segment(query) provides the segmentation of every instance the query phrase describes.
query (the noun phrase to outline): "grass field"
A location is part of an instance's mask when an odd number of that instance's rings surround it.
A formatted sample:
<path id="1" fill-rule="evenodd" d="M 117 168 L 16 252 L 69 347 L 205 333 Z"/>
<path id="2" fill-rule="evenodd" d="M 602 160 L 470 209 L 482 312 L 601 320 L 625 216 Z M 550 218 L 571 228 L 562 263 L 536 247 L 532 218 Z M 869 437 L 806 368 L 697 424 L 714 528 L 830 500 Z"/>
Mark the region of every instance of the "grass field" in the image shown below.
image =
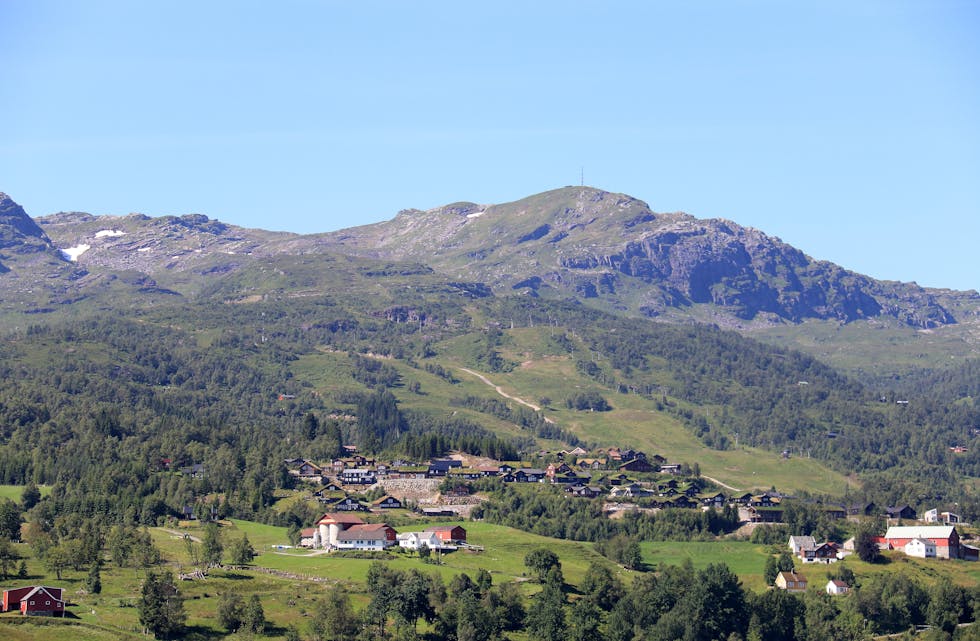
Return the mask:
<path id="1" fill-rule="evenodd" d="M 304 631 L 316 602 L 330 585 L 343 584 L 350 590 L 355 607 L 364 607 L 368 600 L 364 584 L 372 559 L 344 558 L 297 549 L 274 549 L 287 542 L 287 529 L 236 519 L 222 523 L 222 532 L 226 546 L 245 533 L 259 553 L 249 570 L 216 569 L 204 580 L 178 582 L 188 615 L 188 632 L 183 639 L 212 641 L 226 637 L 215 621 L 220 594 L 233 590 L 245 597 L 259 595 L 270 626 L 266 639 L 281 639 L 291 623 Z M 98 596 L 84 593 L 85 571 L 67 570 L 61 581 L 44 572 L 25 544 L 15 544 L 17 553 L 27 558 L 31 576 L 25 581 L 6 582 L 2 587 L 41 583 L 64 588 L 69 598 L 71 618 L 63 622 L 44 619 L 24 620 L 17 614 L 0 614 L 0 639 L 6 641 L 101 641 L 105 639 L 143 639 L 135 606 L 146 570 L 113 567 L 110 562 L 102 572 L 103 591 Z M 595 551 L 592 544 L 552 539 L 482 522 L 461 522 L 471 543 L 486 547 L 483 553 L 459 551 L 441 556 L 442 565 L 424 563 L 412 553 L 386 555 L 388 567 L 438 573 L 447 582 L 459 572 L 474 574 L 481 568 L 489 570 L 495 583 L 518 582 L 528 597 L 540 588 L 529 579 L 522 560 L 533 548 L 546 547 L 559 555 L 566 580 L 575 592 L 591 562 L 606 563 L 628 585 L 636 575 L 610 563 Z M 640 545 L 646 566 L 655 571 L 658 565 L 691 563 L 698 570 L 712 563 L 726 563 L 751 591 L 765 590 L 763 572 L 766 556 L 781 548 L 742 541 L 722 540 L 701 542 L 645 542 Z M 910 559 L 899 553 L 889 553 L 885 564 L 868 565 L 851 556 L 844 562 L 861 578 L 880 573 L 904 573 L 928 584 L 944 576 L 963 586 L 980 585 L 980 564 L 936 559 Z M 150 533 L 174 573 L 188 568 L 189 559 L 183 534 L 199 537 L 203 530 L 194 523 L 183 523 L 177 528 L 151 528 Z M 797 564 L 797 568 L 819 589 L 826 583 L 828 566 Z M 428 523 L 420 522 L 412 527 L 424 528 Z"/>
<path id="2" fill-rule="evenodd" d="M 19 485 L 0 485 L 0 499 L 5 498 L 10 499 L 16 502 L 20 502 L 23 492 L 25 486 Z M 51 494 L 51 486 L 45 485 L 39 485 L 38 488 L 43 498 Z"/>

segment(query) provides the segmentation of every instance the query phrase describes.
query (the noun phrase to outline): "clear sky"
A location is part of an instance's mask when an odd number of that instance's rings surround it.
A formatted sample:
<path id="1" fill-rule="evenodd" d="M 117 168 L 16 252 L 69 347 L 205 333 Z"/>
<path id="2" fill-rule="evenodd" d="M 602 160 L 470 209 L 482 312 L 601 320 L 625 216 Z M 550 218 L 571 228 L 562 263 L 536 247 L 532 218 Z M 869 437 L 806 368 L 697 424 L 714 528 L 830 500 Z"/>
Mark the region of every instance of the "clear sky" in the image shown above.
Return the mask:
<path id="1" fill-rule="evenodd" d="M 811 255 L 880 278 L 962 289 L 980 287 L 980 1 L 891 1 L 526 2 L 128 1 L 0 0 L 0 187 L 36 217 L 65 209 L 112 215 L 137 211 L 152 215 L 200 213 L 237 225 L 309 233 L 389 219 L 402 208 L 428 208 L 456 201 L 505 202 L 579 181 L 635 196 L 657 211 L 685 211 L 699 217 L 724 217 L 779 237 Z"/>

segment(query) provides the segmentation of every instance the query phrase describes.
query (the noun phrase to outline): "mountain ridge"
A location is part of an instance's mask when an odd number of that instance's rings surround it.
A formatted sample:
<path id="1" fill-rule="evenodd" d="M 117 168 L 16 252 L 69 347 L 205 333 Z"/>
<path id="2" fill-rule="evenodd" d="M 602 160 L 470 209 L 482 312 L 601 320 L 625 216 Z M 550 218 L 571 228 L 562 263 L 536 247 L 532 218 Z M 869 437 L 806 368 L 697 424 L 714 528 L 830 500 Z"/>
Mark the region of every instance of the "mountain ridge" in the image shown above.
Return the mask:
<path id="1" fill-rule="evenodd" d="M 885 314 L 916 328 L 931 328 L 956 323 L 960 305 L 980 302 L 976 291 L 963 293 L 891 281 L 879 281 L 825 261 L 818 261 L 762 231 L 723 219 L 698 219 L 684 213 L 656 213 L 644 202 L 624 194 L 615 194 L 588 187 L 566 187 L 501 205 L 458 203 L 425 211 L 404 210 L 392 220 L 320 235 L 329 245 L 378 258 L 419 260 L 426 254 L 428 265 L 455 276 L 484 281 L 496 290 L 511 289 L 534 295 L 566 295 L 598 300 L 619 310 L 650 317 L 675 316 L 677 311 L 706 303 L 725 310 L 737 325 L 761 322 L 799 322 L 808 318 L 828 318 L 846 322 Z"/>
<path id="2" fill-rule="evenodd" d="M 49 254 L 70 249 L 73 262 L 59 260 L 65 277 L 48 279 L 84 298 L 84 287 L 106 278 L 138 281 L 139 290 L 155 292 L 161 288 L 189 295 L 257 260 L 275 261 L 285 256 L 341 253 L 379 260 L 424 264 L 454 280 L 484 284 L 495 293 L 573 299 L 623 314 L 679 322 L 709 322 L 741 330 L 818 319 L 842 323 L 887 317 L 914 329 L 932 329 L 980 319 L 980 294 L 875 279 L 811 257 L 763 231 L 723 219 L 699 219 L 681 212 L 655 212 L 646 203 L 631 196 L 583 186 L 558 188 L 509 203 L 485 205 L 462 201 L 427 210 L 405 209 L 388 221 L 317 234 L 304 235 L 239 227 L 196 214 L 156 217 L 142 215 L 100 216 L 79 212 L 60 212 L 33 220 L 7 196 L 20 215 L 1 226 L 9 237 L 19 234 L 23 247 L 44 248 Z"/>

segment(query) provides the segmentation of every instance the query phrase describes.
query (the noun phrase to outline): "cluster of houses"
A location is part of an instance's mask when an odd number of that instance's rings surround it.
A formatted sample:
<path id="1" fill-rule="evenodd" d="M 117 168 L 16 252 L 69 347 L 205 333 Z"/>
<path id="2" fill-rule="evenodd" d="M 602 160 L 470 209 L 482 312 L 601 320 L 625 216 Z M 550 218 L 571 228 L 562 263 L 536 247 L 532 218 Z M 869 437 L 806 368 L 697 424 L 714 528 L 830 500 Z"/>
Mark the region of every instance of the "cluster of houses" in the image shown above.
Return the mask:
<path id="1" fill-rule="evenodd" d="M 681 466 L 668 464 L 665 458 L 656 455 L 649 458 L 641 451 L 610 448 L 603 452 L 605 456 L 594 458 L 578 458 L 588 452 L 580 447 L 570 451 L 550 452 L 539 452 L 538 456 L 547 456 L 558 461 L 543 468 L 521 467 L 505 464 L 480 467 L 464 467 L 462 461 L 453 459 L 434 459 L 425 464 L 399 460 L 384 462 L 356 454 L 332 460 L 329 464 L 320 465 L 307 459 L 297 458 L 284 460 L 290 474 L 300 479 L 321 483 L 334 481 L 344 485 L 370 485 L 387 478 L 406 478 L 410 479 L 455 477 L 465 480 L 473 480 L 488 477 L 499 477 L 505 482 L 551 482 L 569 484 L 587 484 L 595 471 L 647 473 L 678 473 Z"/>
<path id="2" fill-rule="evenodd" d="M 476 467 L 465 467 L 462 461 L 454 459 L 434 459 L 423 465 L 403 461 L 381 462 L 359 455 L 336 459 L 324 467 L 306 459 L 289 459 L 285 461 L 289 473 L 301 480 L 322 484 L 315 494 L 325 508 L 334 511 L 366 511 L 404 507 L 399 499 L 387 495 L 368 505 L 349 497 L 345 491 L 351 487 L 363 487 L 389 479 L 446 479 L 459 481 L 457 494 L 466 494 L 466 482 L 489 478 L 493 478 L 505 483 L 544 483 L 562 486 L 569 496 L 588 498 L 604 496 L 617 501 L 645 499 L 654 507 L 671 508 L 721 507 L 726 504 L 768 506 L 773 504 L 768 495 L 756 496 L 750 493 L 731 498 L 721 493 L 703 493 L 703 485 L 697 480 L 680 481 L 676 478 L 640 482 L 632 475 L 639 474 L 677 475 L 682 466 L 669 464 L 660 456 L 647 457 L 643 452 L 628 449 L 610 448 L 597 458 L 578 458 L 587 451 L 577 448 L 571 451 L 539 452 L 538 456 L 547 456 L 553 461 L 542 467 L 523 467 L 506 463 Z"/>
<path id="3" fill-rule="evenodd" d="M 962 543 L 954 525 L 915 525 L 911 526 L 890 526 L 884 536 L 874 538 L 880 550 L 901 550 L 908 556 L 923 558 L 959 559 L 976 561 L 980 555 L 980 549 Z M 790 536 L 788 544 L 792 554 L 806 564 L 813 563 L 832 563 L 854 552 L 854 539 L 852 538 L 840 545 L 830 541 L 819 543 L 811 536 Z"/>
<path id="4" fill-rule="evenodd" d="M 923 558 L 978 560 L 980 549 L 962 544 L 954 525 L 949 525 L 890 526 L 885 535 L 874 539 L 880 550 L 901 550 L 908 556 Z M 831 542 L 818 543 L 812 536 L 791 536 L 788 543 L 791 553 L 805 564 L 818 563 L 832 563 L 854 552 L 854 538 L 841 545 Z M 775 587 L 790 592 L 806 592 L 808 584 L 806 576 L 795 572 L 781 572 L 776 576 Z M 848 594 L 851 588 L 845 581 L 831 578 L 825 586 L 825 591 L 832 595 Z"/>
<path id="5" fill-rule="evenodd" d="M 326 513 L 318 520 L 315 526 L 301 531 L 300 546 L 314 549 L 335 550 L 382 551 L 395 546 L 411 550 L 418 550 L 424 546 L 431 550 L 438 551 L 454 550 L 467 544 L 465 527 L 457 525 L 441 525 L 429 527 L 422 531 L 398 533 L 394 528 L 385 523 L 366 523 L 358 517 L 349 513 Z"/>
<path id="6" fill-rule="evenodd" d="M 790 536 L 789 545 L 791 552 L 804 563 L 822 563 L 827 564 L 835 562 L 850 553 L 831 541 L 817 543 L 813 536 Z"/>
<path id="7" fill-rule="evenodd" d="M 663 457 L 629 449 L 609 448 L 592 457 L 582 447 L 571 450 L 536 452 L 537 456 L 551 462 L 541 467 L 523 467 L 506 463 L 468 468 L 461 460 L 446 458 L 433 459 L 423 464 L 398 460 L 383 462 L 351 452 L 345 457 L 335 459 L 325 466 L 306 459 L 289 459 L 285 461 L 289 473 L 299 479 L 321 484 L 315 495 L 327 511 L 365 511 L 403 508 L 403 502 L 394 496 L 384 496 L 368 505 L 347 495 L 348 488 L 369 486 L 388 479 L 447 479 L 460 481 L 453 492 L 458 495 L 468 494 L 467 482 L 491 477 L 505 483 L 546 483 L 562 486 L 569 496 L 587 498 L 606 497 L 615 502 L 634 502 L 641 500 L 650 508 L 720 508 L 729 505 L 742 509 L 742 519 L 751 522 L 782 522 L 785 496 L 776 492 L 728 494 L 720 492 L 704 492 L 699 479 L 680 479 L 681 466 L 670 464 Z M 874 516 L 879 514 L 892 519 L 915 520 L 916 511 L 906 505 L 881 509 L 871 503 L 853 505 L 828 505 L 823 507 L 829 517 L 843 519 L 852 516 Z M 927 522 L 960 523 L 957 514 L 932 510 L 924 515 Z M 635 474 L 658 474 L 658 479 L 638 481 Z M 429 517 L 453 512 L 429 508 Z"/>

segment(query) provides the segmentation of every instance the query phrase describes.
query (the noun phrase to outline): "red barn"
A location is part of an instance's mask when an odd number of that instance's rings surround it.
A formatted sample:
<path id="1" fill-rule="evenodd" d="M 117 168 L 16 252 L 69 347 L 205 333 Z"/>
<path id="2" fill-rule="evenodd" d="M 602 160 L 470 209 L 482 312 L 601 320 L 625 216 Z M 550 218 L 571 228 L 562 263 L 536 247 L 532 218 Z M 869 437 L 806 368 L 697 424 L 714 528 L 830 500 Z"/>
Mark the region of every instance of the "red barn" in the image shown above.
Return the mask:
<path id="1" fill-rule="evenodd" d="M 936 546 L 936 557 L 941 558 L 961 558 L 961 553 L 959 536 L 954 526 L 895 526 L 889 527 L 884 537 L 892 549 L 903 549 L 912 539 L 920 539 Z"/>
<path id="2" fill-rule="evenodd" d="M 64 616 L 65 603 L 63 597 L 63 589 L 43 586 L 27 586 L 29 587 L 16 588 L 3 591 L 3 611 L 7 612 L 18 608 L 23 615 L 50 616 Z"/>
<path id="3" fill-rule="evenodd" d="M 442 541 L 446 543 L 466 543 L 466 530 L 461 526 L 448 526 L 435 526 L 427 528 L 424 532 L 432 532 Z"/>

